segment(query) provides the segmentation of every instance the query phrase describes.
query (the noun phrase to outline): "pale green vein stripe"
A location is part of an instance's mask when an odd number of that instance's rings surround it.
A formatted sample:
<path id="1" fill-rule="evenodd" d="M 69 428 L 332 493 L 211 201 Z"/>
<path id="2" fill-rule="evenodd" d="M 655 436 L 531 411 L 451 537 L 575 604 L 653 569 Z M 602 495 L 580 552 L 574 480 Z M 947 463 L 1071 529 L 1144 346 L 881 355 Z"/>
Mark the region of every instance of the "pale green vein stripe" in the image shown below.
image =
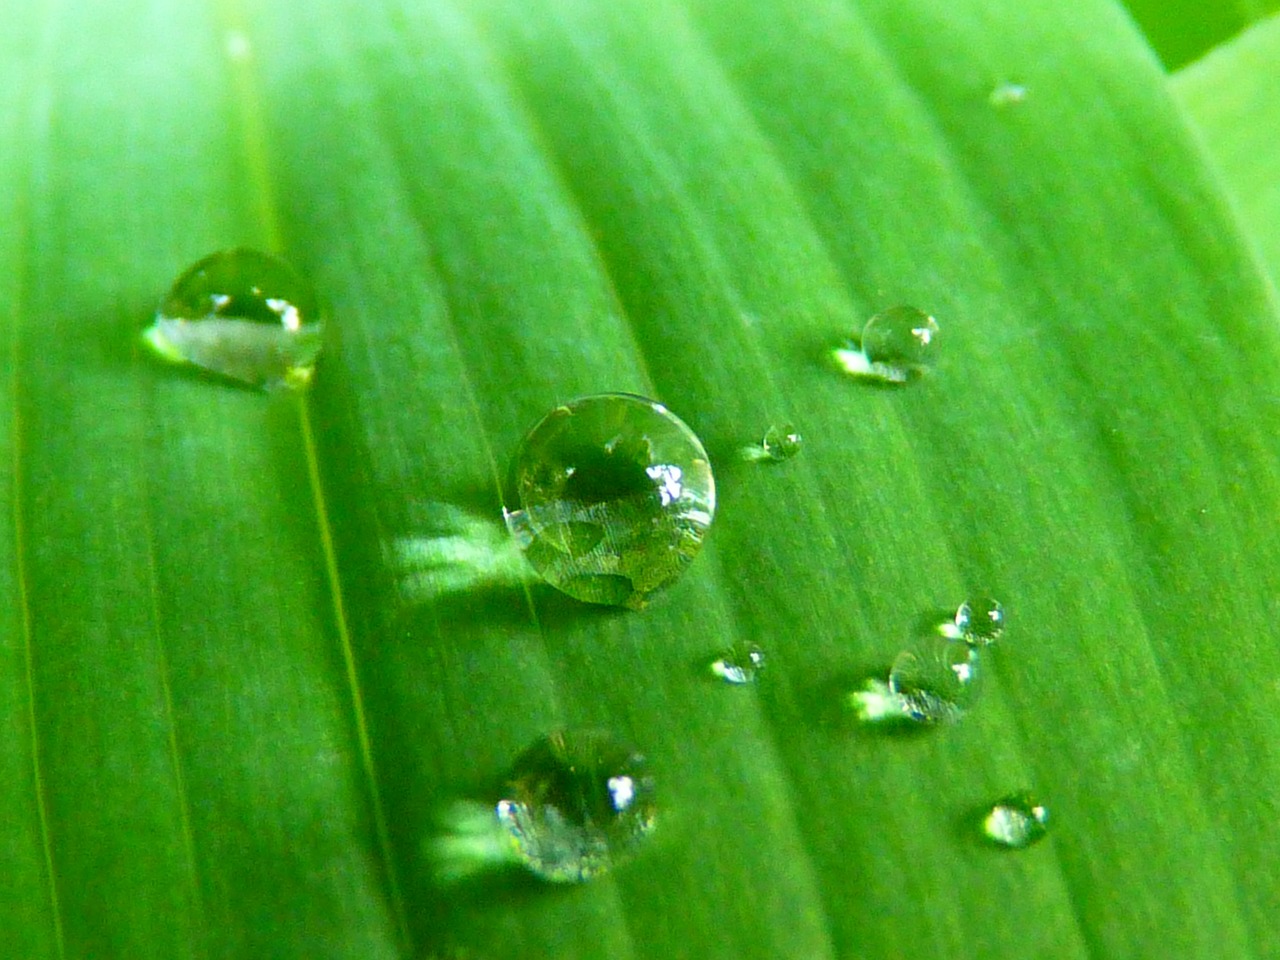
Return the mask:
<path id="1" fill-rule="evenodd" d="M 25 499 L 24 478 L 25 465 L 20 372 L 22 366 L 21 337 L 25 289 L 29 268 L 27 253 L 30 247 L 32 193 L 36 186 L 35 167 L 40 161 L 36 143 L 43 139 L 51 106 L 51 94 L 48 77 L 54 49 L 52 40 L 58 11 L 55 4 L 50 4 L 43 27 L 38 65 L 30 83 L 30 94 L 25 100 L 31 104 L 28 130 L 31 159 L 26 183 L 19 185 L 14 226 L 16 262 L 11 266 L 17 282 L 10 318 L 11 346 L 10 384 L 12 444 L 12 493 L 16 583 L 22 635 L 33 785 L 44 860 L 57 956 L 66 958 L 65 931 L 53 852 L 39 733 L 34 674 L 34 640 L 27 567 L 27 541 L 24 508 Z"/>
<path id="2" fill-rule="evenodd" d="M 190 804 L 177 736 L 177 723 L 170 678 L 171 674 L 161 621 L 157 572 L 155 560 L 154 536 L 149 509 L 143 514 L 147 532 L 146 562 L 153 634 L 168 731 L 168 746 L 174 773 L 174 786 L 179 805 L 180 821 L 192 893 L 192 908 L 201 939 L 201 946 L 192 945 L 195 953 L 201 956 L 208 954 L 209 935 L 204 893 L 199 870 L 190 811 Z"/>
<path id="3" fill-rule="evenodd" d="M 324 491 L 310 407 L 306 394 L 300 393 L 297 404 L 298 421 L 324 562 L 327 585 L 332 599 L 333 615 L 346 673 L 362 767 L 370 797 L 376 840 L 384 869 L 393 916 L 399 936 L 411 955 L 414 951 L 406 909 L 397 874 L 352 642 L 328 507 Z M 284 249 L 283 235 L 273 189 L 266 147 L 267 140 L 262 105 L 247 56 L 236 52 L 248 46 L 247 20 L 240 0 L 214 0 L 225 34 L 232 40 L 231 75 L 253 208 L 268 248 L 276 252 Z"/>
<path id="4" fill-rule="evenodd" d="M 31 187 L 30 182 L 20 190 L 15 228 L 17 264 L 13 266 L 18 283 L 10 319 L 11 340 L 12 456 L 12 492 L 16 582 L 22 634 L 34 791 L 48 885 L 48 893 L 58 957 L 66 957 L 63 920 L 51 841 L 35 699 L 33 635 L 27 568 L 27 542 L 24 518 L 24 438 L 20 399 L 21 337 L 24 280 L 27 274 L 26 255 L 30 220 L 29 195 Z"/>

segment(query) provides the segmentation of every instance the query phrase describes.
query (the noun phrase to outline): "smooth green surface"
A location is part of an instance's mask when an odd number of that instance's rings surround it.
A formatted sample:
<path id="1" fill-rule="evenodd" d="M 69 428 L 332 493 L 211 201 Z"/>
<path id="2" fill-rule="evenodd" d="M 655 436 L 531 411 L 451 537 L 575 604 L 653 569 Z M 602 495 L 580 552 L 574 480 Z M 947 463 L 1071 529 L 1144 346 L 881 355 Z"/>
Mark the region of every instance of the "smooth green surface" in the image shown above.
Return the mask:
<path id="1" fill-rule="evenodd" d="M 1280 342 L 1276 304 L 1143 39 L 1110 3 L 763 0 L 462 0 L 17 4 L 0 33 L 0 401 L 0 676 L 3 953 L 17 957 L 422 957 L 460 946 L 479 958 L 1248 958 L 1277 957 L 1280 620 L 1280 405 L 1274 401 Z M 705 549 L 679 584 L 639 615 L 577 606 L 543 588 L 486 590 L 407 604 L 386 558 L 445 504 L 499 520 L 500 480 L 523 433 L 556 403 L 605 389 L 641 392 L 670 405 L 707 443 L 718 472 L 719 513 Z M 652 844 L 612 877 L 565 890 L 508 874 L 442 889 L 424 853 L 444 803 L 490 797 L 522 748 L 560 725 L 608 728 L 646 751 L 663 803 Z M 236 244 L 282 249 L 330 303 L 332 337 L 307 402 L 218 384 L 142 356 L 136 338 L 173 276 L 200 256 Z M 889 664 L 912 633 L 980 588 L 1004 602 L 1010 625 L 989 652 L 985 696 L 961 725 L 911 738 L 855 729 L 840 709 L 844 692 Z M 941 323 L 938 370 L 901 390 L 858 384 L 831 367 L 829 350 L 895 302 L 927 308 Z M 989 849 L 974 828 L 996 797 L 1030 788 L 1053 810 L 1053 835 L 1018 855 Z M 766 649 L 770 670 L 738 689 L 706 676 L 708 660 L 739 641 Z M 805 435 L 804 455 L 780 466 L 746 463 L 736 452 L 785 420 Z M 1006 79 L 1026 85 L 1025 101 L 994 107 L 988 93 Z"/>
<path id="2" fill-rule="evenodd" d="M 1271 277 L 1280 284 L 1280 144 L 1280 42 L 1280 15 L 1259 23 L 1244 34 L 1179 72 L 1173 79 L 1173 90 L 1196 124 L 1227 187 L 1249 236 L 1254 240 Z"/>
<path id="3" fill-rule="evenodd" d="M 1157 55 L 1168 69 L 1175 70 L 1200 57 L 1247 27 L 1280 9 L 1278 0 L 1124 0 L 1124 4 L 1143 30 Z"/>

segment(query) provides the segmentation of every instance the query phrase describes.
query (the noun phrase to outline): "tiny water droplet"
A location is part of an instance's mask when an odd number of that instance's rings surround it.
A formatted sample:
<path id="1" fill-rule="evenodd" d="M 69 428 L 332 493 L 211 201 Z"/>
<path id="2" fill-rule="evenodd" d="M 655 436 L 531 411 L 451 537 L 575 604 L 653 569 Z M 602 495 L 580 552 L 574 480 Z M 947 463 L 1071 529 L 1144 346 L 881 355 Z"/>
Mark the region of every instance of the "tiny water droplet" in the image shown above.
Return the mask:
<path id="1" fill-rule="evenodd" d="M 983 832 L 993 842 L 1012 849 L 1024 849 L 1041 840 L 1048 832 L 1048 810 L 1030 794 L 1025 792 L 1006 797 L 995 803 L 983 821 Z"/>
<path id="2" fill-rule="evenodd" d="M 710 670 L 713 675 L 733 684 L 748 684 L 754 682 L 766 665 L 766 657 L 764 651 L 756 644 L 739 644 L 726 651 L 711 663 Z"/>
<path id="3" fill-rule="evenodd" d="M 507 514 L 508 528 L 533 568 L 547 582 L 574 598 L 593 603 L 643 608 L 652 594 L 675 581 L 694 559 L 711 524 L 715 508 L 715 485 L 707 454 L 698 437 L 662 404 L 629 394 L 603 394 L 579 399 L 552 411 L 526 435 L 516 455 L 512 474 L 521 509 Z"/>
<path id="4" fill-rule="evenodd" d="M 962 640 L 973 646 L 986 646 L 991 644 L 1001 636 L 1005 627 L 1005 613 L 1002 604 L 996 599 L 985 596 L 966 601 L 959 606 L 954 617 L 955 628 Z"/>
<path id="5" fill-rule="evenodd" d="M 322 344 L 322 330 L 316 298 L 309 284 L 280 258 L 244 248 L 216 253 L 197 262 L 177 279 L 159 307 L 154 323 L 144 333 L 144 341 L 161 357 L 172 362 L 187 363 L 257 387 L 305 386 L 311 379 Z"/>
<path id="6" fill-rule="evenodd" d="M 1001 82 L 993 88 L 988 98 L 991 105 L 998 107 L 1005 107 L 1022 103 L 1028 95 L 1028 90 L 1024 85 L 1011 82 Z"/>
<path id="7" fill-rule="evenodd" d="M 497 804 L 496 814 L 522 862 L 539 877 L 554 882 L 582 882 L 606 872 L 627 858 L 653 829 L 655 820 L 654 785 L 643 756 L 612 735 L 601 731 L 561 731 L 542 738 L 520 755 L 513 768 L 507 797 Z"/>
<path id="8" fill-rule="evenodd" d="M 918 378 L 928 371 L 934 363 L 939 326 L 933 317 L 914 307 L 902 305 L 888 308 L 870 317 L 858 341 L 851 339 L 832 353 L 837 363 L 846 372 L 855 376 L 887 383 L 902 384 Z"/>

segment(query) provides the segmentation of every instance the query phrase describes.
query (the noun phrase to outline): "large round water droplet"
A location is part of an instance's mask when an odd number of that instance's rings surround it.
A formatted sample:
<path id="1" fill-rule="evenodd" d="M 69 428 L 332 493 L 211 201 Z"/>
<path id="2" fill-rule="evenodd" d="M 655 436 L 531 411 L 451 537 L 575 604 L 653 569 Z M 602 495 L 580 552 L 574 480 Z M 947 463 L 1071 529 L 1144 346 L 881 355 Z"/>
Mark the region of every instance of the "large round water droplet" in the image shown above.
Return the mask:
<path id="1" fill-rule="evenodd" d="M 889 690 L 900 702 L 903 713 L 908 719 L 923 723 L 938 723 L 953 722 L 961 717 L 975 694 L 979 677 L 979 658 L 977 649 L 965 643 L 930 634 L 917 639 L 895 659 L 889 677 Z"/>
<path id="2" fill-rule="evenodd" d="M 497 804 L 496 816 L 514 844 L 518 856 L 530 870 L 544 879 L 560 882 L 581 882 L 605 872 L 627 857 L 654 828 L 654 786 L 643 756 L 623 742 L 603 731 L 562 731 L 539 740 L 518 758 L 512 771 L 508 796 Z"/>
<path id="3" fill-rule="evenodd" d="M 1048 809 L 1028 793 L 1021 793 L 1004 798 L 993 805 L 983 822 L 983 830 L 987 837 L 997 844 L 1014 849 L 1023 849 L 1037 842 L 1048 833 Z"/>
<path id="4" fill-rule="evenodd" d="M 309 382 L 322 345 L 322 330 L 316 298 L 309 284 L 284 261 L 268 254 L 243 248 L 216 253 L 194 264 L 178 278 L 158 309 L 155 322 L 144 334 L 145 341 L 166 360 L 189 363 L 221 375 L 256 386 L 302 386 Z"/>
<path id="5" fill-rule="evenodd" d="M 525 436 L 514 462 L 514 483 L 521 509 L 508 514 L 508 525 L 537 574 L 565 593 L 586 602 L 642 608 L 652 593 L 675 581 L 698 553 L 716 509 L 714 481 L 705 449 L 694 433 L 660 403 L 630 394 L 603 394 L 580 399 L 552 411 Z"/>

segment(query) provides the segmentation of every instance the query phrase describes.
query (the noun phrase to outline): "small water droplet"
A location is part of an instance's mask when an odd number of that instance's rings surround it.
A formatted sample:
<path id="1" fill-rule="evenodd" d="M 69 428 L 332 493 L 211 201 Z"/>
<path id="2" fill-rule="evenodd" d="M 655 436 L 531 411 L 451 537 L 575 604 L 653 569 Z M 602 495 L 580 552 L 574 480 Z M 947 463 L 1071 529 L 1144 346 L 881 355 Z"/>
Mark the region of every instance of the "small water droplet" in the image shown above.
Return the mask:
<path id="1" fill-rule="evenodd" d="M 954 722 L 962 716 L 975 694 L 980 673 L 978 651 L 965 644 L 930 634 L 919 638 L 895 658 L 889 677 L 889 690 L 903 700 L 910 719 L 923 723 L 941 723 Z"/>
<path id="2" fill-rule="evenodd" d="M 554 882 L 582 882 L 606 872 L 631 855 L 642 840 L 652 832 L 655 820 L 654 785 L 643 756 L 610 734 L 600 731 L 562 731 L 538 740 L 517 759 L 511 775 L 508 796 L 497 804 L 496 815 L 523 863 L 538 876 Z"/>
<path id="3" fill-rule="evenodd" d="M 788 423 L 771 426 L 766 433 L 761 444 L 761 448 L 768 459 L 775 462 L 781 462 L 791 459 L 799 453 L 802 445 L 803 439 L 795 427 Z"/>
<path id="4" fill-rule="evenodd" d="M 741 459 L 751 462 L 766 462 L 779 463 L 793 458 L 799 453 L 803 443 L 803 438 L 792 424 L 771 425 L 760 443 L 744 446 L 740 451 Z"/>
<path id="5" fill-rule="evenodd" d="M 959 606 L 954 617 L 954 624 L 960 638 L 972 646 L 986 646 L 991 644 L 1001 636 L 1005 627 L 1005 613 L 1002 604 L 996 599 L 985 596 L 966 601 Z"/>
<path id="6" fill-rule="evenodd" d="M 630 394 L 605 394 L 586 397 L 555 409 L 528 433 L 514 459 L 513 473 L 520 509 L 507 514 L 508 528 L 536 572 L 555 588 L 585 602 L 642 608 L 653 593 L 677 580 L 696 555 L 715 515 L 715 485 L 707 454 L 696 434 L 660 403 Z"/>
<path id="7" fill-rule="evenodd" d="M 927 634 L 918 638 L 899 654 L 894 662 L 887 682 L 873 677 L 860 689 L 848 694 L 847 701 L 859 719 L 869 723 L 904 721 L 926 725 L 955 722 L 961 718 L 976 694 L 980 677 L 978 650 L 958 641 L 933 634 Z"/>
<path id="8" fill-rule="evenodd" d="M 889 308 L 871 316 L 857 342 L 851 339 L 832 353 L 837 363 L 848 374 L 887 383 L 902 384 L 918 378 L 928 371 L 934 363 L 939 326 L 933 317 L 914 307 L 902 305 Z"/>
<path id="9" fill-rule="evenodd" d="M 739 644 L 726 651 L 711 663 L 710 670 L 713 675 L 733 684 L 748 684 L 754 682 L 766 665 L 766 657 L 764 651 L 756 644 Z"/>
<path id="10" fill-rule="evenodd" d="M 939 637 L 917 640 L 896 658 L 887 682 L 876 678 L 869 679 L 864 687 L 849 694 L 848 702 L 860 720 L 867 722 L 905 721 L 921 724 L 951 723 L 960 719 L 974 695 L 979 674 L 977 652 L 965 644 Z"/>
<path id="11" fill-rule="evenodd" d="M 995 803 L 983 821 L 983 832 L 993 842 L 1012 849 L 1025 849 L 1042 839 L 1048 832 L 1048 809 L 1030 794 L 1025 792 L 1006 797 Z"/>
<path id="12" fill-rule="evenodd" d="M 993 88 L 988 98 L 991 105 L 998 107 L 1006 107 L 1022 103 L 1028 95 L 1028 90 L 1024 85 L 1011 82 L 1001 82 Z"/>
<path id="13" fill-rule="evenodd" d="M 159 307 L 154 324 L 144 332 L 144 341 L 161 357 L 172 362 L 187 363 L 260 388 L 284 385 L 302 387 L 310 381 L 322 344 L 322 326 L 314 293 L 308 284 L 284 261 L 269 254 L 243 249 L 218 252 L 194 264 L 177 279 Z"/>

